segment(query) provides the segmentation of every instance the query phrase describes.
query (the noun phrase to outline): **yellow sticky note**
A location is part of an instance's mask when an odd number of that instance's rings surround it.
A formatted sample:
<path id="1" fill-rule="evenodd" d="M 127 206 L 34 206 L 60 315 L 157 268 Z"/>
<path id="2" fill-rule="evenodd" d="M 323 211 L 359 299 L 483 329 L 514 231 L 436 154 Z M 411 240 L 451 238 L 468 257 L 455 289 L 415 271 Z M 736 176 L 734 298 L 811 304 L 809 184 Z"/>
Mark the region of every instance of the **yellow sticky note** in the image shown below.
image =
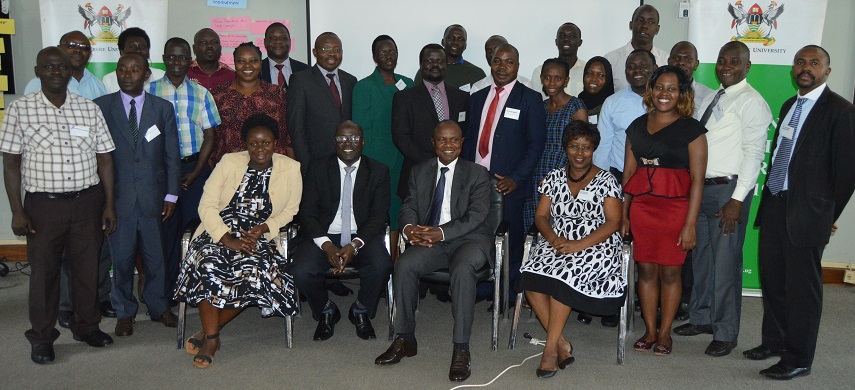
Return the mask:
<path id="1" fill-rule="evenodd" d="M 8 76 L 4 75 L 0 75 L 0 91 L 8 91 Z"/>
<path id="2" fill-rule="evenodd" d="M 0 110 L 1 110 L 5 108 L 5 94 L 2 92 L 0 92 Z"/>
<path id="3" fill-rule="evenodd" d="M 4 38 L 0 37 L 0 54 L 5 53 L 5 43 Z"/>
<path id="4" fill-rule="evenodd" d="M 15 34 L 15 26 L 14 19 L 0 19 L 0 34 Z"/>

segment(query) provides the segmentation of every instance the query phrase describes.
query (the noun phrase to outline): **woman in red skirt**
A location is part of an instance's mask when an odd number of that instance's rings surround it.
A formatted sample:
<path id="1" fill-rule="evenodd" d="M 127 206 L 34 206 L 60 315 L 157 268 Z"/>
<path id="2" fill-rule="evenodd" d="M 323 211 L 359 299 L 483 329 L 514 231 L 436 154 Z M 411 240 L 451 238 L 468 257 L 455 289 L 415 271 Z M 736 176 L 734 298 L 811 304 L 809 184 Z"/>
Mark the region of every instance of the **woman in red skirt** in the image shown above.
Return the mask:
<path id="1" fill-rule="evenodd" d="M 633 345 L 638 352 L 653 349 L 656 355 L 669 355 L 672 349 L 670 330 L 680 301 L 681 291 L 680 271 L 688 250 L 693 249 L 696 243 L 695 225 L 700 205 L 707 160 L 706 129 L 692 117 L 694 92 L 689 77 L 679 68 L 672 66 L 662 66 L 653 73 L 642 99 L 648 112 L 634 121 L 627 129 L 624 181 L 625 200 L 622 232 L 625 236 L 631 230 L 634 240 L 634 257 L 638 265 L 638 293 L 646 329 L 646 334 Z M 656 329 L 657 307 L 661 307 L 661 325 Z"/>

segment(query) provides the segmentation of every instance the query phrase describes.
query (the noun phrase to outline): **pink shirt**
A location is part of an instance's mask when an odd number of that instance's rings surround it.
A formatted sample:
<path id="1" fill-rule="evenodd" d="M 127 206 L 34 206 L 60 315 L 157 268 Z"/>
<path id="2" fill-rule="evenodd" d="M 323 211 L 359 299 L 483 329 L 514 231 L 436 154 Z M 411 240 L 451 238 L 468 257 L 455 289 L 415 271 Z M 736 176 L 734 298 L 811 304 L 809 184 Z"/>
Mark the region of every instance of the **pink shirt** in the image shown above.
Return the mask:
<path id="1" fill-rule="evenodd" d="M 489 170 L 490 166 L 494 139 L 496 127 L 498 122 L 503 115 L 504 108 L 509 95 L 517 82 L 516 79 L 504 86 L 499 96 L 499 100 L 490 130 L 489 151 L 486 156 L 482 158 L 476 147 L 475 162 L 483 166 Z M 475 143 L 480 144 L 480 141 L 484 126 L 492 101 L 496 95 L 497 87 L 495 83 L 493 83 L 487 96 L 480 118 L 478 137 Z"/>

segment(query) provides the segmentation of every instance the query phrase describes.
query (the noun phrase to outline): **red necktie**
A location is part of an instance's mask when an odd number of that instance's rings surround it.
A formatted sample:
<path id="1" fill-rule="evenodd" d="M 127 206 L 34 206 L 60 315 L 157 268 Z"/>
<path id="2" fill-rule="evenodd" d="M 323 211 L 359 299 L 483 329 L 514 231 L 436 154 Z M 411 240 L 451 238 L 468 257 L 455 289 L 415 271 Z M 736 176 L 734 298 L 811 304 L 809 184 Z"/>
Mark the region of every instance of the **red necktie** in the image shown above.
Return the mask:
<path id="1" fill-rule="evenodd" d="M 281 87 L 285 87 L 285 79 L 283 71 L 284 64 L 278 64 L 274 66 L 278 71 L 278 82 L 277 84 Z"/>
<path id="2" fill-rule="evenodd" d="M 489 153 L 489 147 L 490 143 L 492 126 L 498 105 L 499 101 L 500 95 L 504 88 L 496 87 L 496 93 L 491 103 L 487 114 L 479 141 L 478 150 L 482 159 Z"/>
<path id="3" fill-rule="evenodd" d="M 340 109 L 342 104 L 341 100 L 340 95 L 336 86 L 335 81 L 335 74 L 331 73 L 327 74 L 327 78 L 328 77 L 330 81 L 329 83 L 329 87 L 334 99 L 338 105 Z"/>

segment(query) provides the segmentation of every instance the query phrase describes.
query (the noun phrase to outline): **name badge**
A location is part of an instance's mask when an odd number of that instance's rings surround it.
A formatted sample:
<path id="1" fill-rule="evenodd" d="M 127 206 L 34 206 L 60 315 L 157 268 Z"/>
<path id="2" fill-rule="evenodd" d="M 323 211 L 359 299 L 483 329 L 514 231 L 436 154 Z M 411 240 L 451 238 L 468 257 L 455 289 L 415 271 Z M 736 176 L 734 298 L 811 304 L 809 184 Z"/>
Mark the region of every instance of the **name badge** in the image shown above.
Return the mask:
<path id="1" fill-rule="evenodd" d="M 792 139 L 794 135 L 794 128 L 788 125 L 782 125 L 781 128 L 780 132 L 781 136 L 786 138 L 788 139 Z"/>
<path id="2" fill-rule="evenodd" d="M 398 89 L 399 90 L 404 90 L 406 87 L 406 83 L 402 80 L 398 80 L 395 84 L 395 85 Z"/>
<path id="3" fill-rule="evenodd" d="M 515 120 L 519 120 L 520 112 L 522 112 L 518 109 L 510 108 L 506 108 L 505 110 L 504 117 L 507 118 Z"/>
<path id="4" fill-rule="evenodd" d="M 70 132 L 71 136 L 78 137 L 89 137 L 90 130 L 88 126 L 81 126 L 73 125 L 75 126 L 71 126 Z"/>
<path id="5" fill-rule="evenodd" d="M 469 93 L 471 92 L 471 85 L 469 84 L 465 84 L 461 86 L 458 88 L 462 91 Z"/>
<path id="6" fill-rule="evenodd" d="M 162 133 L 159 130 L 156 125 L 152 125 L 146 132 L 145 137 L 148 142 L 150 142 Z"/>
<path id="7" fill-rule="evenodd" d="M 592 202 L 594 201 L 594 193 L 590 191 L 584 190 L 580 190 L 578 194 L 577 195 L 577 199 L 585 201 Z"/>
<path id="8" fill-rule="evenodd" d="M 458 116 L 458 122 L 464 122 L 466 119 L 466 112 L 460 112 Z"/>
<path id="9" fill-rule="evenodd" d="M 718 106 L 715 106 L 713 110 L 713 114 L 717 121 L 721 120 L 722 116 L 723 118 L 724 113 L 721 107 L 717 105 Z"/>
<path id="10" fill-rule="evenodd" d="M 589 115 L 588 118 L 588 122 L 591 124 L 596 125 L 598 122 L 598 115 Z"/>

